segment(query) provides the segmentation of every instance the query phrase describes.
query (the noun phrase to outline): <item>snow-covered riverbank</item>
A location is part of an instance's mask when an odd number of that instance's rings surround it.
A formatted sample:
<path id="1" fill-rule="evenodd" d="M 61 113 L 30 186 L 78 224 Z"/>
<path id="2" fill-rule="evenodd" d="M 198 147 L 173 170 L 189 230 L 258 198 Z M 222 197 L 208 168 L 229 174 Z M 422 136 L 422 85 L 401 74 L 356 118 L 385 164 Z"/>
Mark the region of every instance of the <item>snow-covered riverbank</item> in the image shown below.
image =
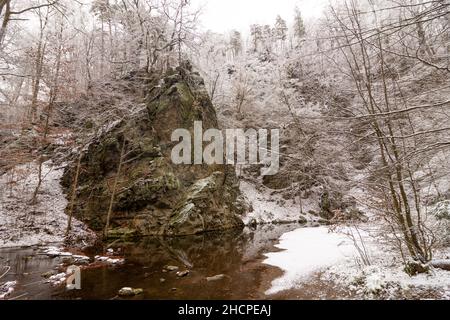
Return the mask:
<path id="1" fill-rule="evenodd" d="M 271 287 L 265 294 L 275 294 L 283 291 L 300 288 L 319 273 L 322 281 L 335 284 L 349 289 L 358 297 L 371 298 L 397 298 L 417 295 L 420 296 L 420 292 L 433 291 L 439 298 L 446 299 L 450 298 L 450 272 L 432 268 L 430 272 L 411 277 L 403 270 L 404 267 L 400 258 L 393 252 L 381 249 L 381 244 L 377 240 L 376 235 L 366 231 L 346 227 L 332 231 L 325 226 L 314 228 L 303 228 L 285 234 L 280 238 L 280 242 L 276 247 L 283 251 L 265 254 L 267 258 L 264 263 L 277 267 L 284 271 L 283 276 L 274 280 Z M 362 237 L 356 242 L 360 247 L 364 243 L 365 250 L 370 260 L 370 265 L 361 262 L 361 256 L 349 234 L 351 230 Z M 450 254 L 450 249 L 437 252 L 437 257 L 448 258 Z"/>
<path id="2" fill-rule="evenodd" d="M 29 246 L 60 242 L 64 241 L 68 218 L 65 212 L 67 201 L 60 184 L 60 180 L 63 173 L 63 168 L 54 167 L 50 161 L 43 164 L 42 173 L 43 180 L 38 197 L 38 201 L 35 205 L 30 204 L 38 179 L 38 168 L 36 162 L 17 166 L 0 177 L 0 247 Z M 80 221 L 73 219 L 72 224 L 73 232 L 78 238 L 91 240 L 95 238 L 95 234 L 91 231 Z"/>
<path id="3" fill-rule="evenodd" d="M 315 228 L 303 228 L 285 234 L 280 238 L 280 242 L 276 247 L 283 250 L 283 251 L 266 254 L 267 258 L 263 263 L 278 267 L 286 272 L 283 276 L 273 281 L 271 289 L 267 291 L 267 294 L 272 294 L 289 289 L 294 288 L 303 281 L 316 272 L 347 260 L 353 260 L 357 255 L 356 249 L 350 241 L 345 235 L 336 233 L 330 233 L 326 227 L 319 227 Z"/>

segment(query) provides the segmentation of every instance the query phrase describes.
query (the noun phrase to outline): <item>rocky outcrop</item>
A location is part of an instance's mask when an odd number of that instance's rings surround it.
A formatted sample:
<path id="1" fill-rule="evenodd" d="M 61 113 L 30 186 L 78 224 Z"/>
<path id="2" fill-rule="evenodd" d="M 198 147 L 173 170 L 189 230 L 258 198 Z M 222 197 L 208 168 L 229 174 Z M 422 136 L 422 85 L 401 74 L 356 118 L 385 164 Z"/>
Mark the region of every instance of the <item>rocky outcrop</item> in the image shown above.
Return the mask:
<path id="1" fill-rule="evenodd" d="M 127 236 L 168 235 L 174 236 L 195 234 L 210 231 L 240 228 L 244 225 L 239 216 L 244 210 L 242 205 L 234 167 L 222 165 L 174 165 L 171 160 L 171 150 L 176 143 L 171 142 L 171 133 L 178 128 L 183 128 L 193 132 L 194 121 L 202 120 L 204 130 L 218 127 L 215 110 L 205 89 L 202 78 L 188 67 L 172 70 L 162 79 L 149 87 L 145 107 L 123 120 L 114 122 L 108 126 L 101 128 L 83 152 L 77 195 L 76 216 L 84 221 L 93 229 L 99 231 L 105 227 L 107 213 L 114 184 L 118 180 L 113 205 L 110 236 L 117 237 Z M 69 191 L 74 181 L 75 162 L 66 169 L 63 183 Z M 118 175 L 118 167 L 122 157 L 122 165 Z"/>

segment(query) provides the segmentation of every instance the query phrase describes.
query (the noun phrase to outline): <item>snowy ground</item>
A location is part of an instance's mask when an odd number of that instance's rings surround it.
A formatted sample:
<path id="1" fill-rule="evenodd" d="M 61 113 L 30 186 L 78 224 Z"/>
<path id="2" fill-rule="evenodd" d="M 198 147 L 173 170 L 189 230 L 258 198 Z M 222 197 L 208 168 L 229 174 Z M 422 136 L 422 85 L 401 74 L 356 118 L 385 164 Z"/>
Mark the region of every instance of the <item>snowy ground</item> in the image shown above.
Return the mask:
<path id="1" fill-rule="evenodd" d="M 336 233 L 330 233 L 327 227 L 318 227 L 316 228 L 302 228 L 285 234 L 280 238 L 280 242 L 276 247 L 283 250 L 279 252 L 271 253 L 266 254 L 267 258 L 264 263 L 281 268 L 285 273 L 282 277 L 273 281 L 272 286 L 266 293 L 273 294 L 285 290 L 293 288 L 305 281 L 315 273 L 337 264 L 347 261 L 353 261 L 357 255 L 356 249 L 351 242 L 345 235 Z"/>
<path id="2" fill-rule="evenodd" d="M 351 230 L 353 234 L 358 234 L 355 228 L 346 227 L 339 230 L 330 231 L 328 227 L 317 227 L 300 229 L 284 234 L 280 239 L 278 247 L 284 251 L 266 254 L 267 258 L 264 263 L 278 267 L 284 271 L 284 275 L 272 282 L 272 286 L 265 294 L 274 294 L 286 290 L 299 288 L 316 274 L 321 273 L 323 281 L 329 281 L 352 290 L 356 296 L 367 298 L 381 298 L 386 299 L 407 296 L 411 291 L 432 290 L 439 292 L 439 298 L 450 298 L 450 272 L 433 268 L 429 274 L 422 274 L 412 277 L 408 276 L 403 270 L 402 262 L 393 252 L 382 250 L 380 243 L 372 232 L 360 230 L 362 241 L 357 237 L 357 244 L 360 248 L 363 242 L 370 261 L 370 265 L 364 264 L 353 240 L 348 235 Z M 439 251 L 438 256 L 448 259 L 450 251 Z"/>
<path id="3" fill-rule="evenodd" d="M 319 217 L 314 217 L 308 214 L 301 215 L 299 205 L 293 204 L 291 200 L 285 200 L 279 195 L 270 193 L 274 190 L 266 189 L 261 191 L 256 188 L 255 185 L 245 181 L 241 181 L 240 186 L 240 190 L 252 206 L 253 210 L 244 217 L 243 221 L 247 225 L 252 221 L 256 221 L 258 224 L 298 222 L 302 217 L 312 222 L 318 221 Z M 318 209 L 313 205 L 319 201 L 315 199 L 308 199 L 303 205 L 303 212 L 306 213 L 312 209 Z"/>
<path id="4" fill-rule="evenodd" d="M 60 185 L 60 180 L 64 169 L 53 167 L 50 161 L 43 164 L 42 172 L 43 180 L 38 199 L 38 203 L 34 205 L 29 204 L 37 183 L 38 169 L 36 162 L 18 166 L 0 177 L 0 247 L 28 246 L 63 242 L 68 218 L 65 212 L 67 201 Z M 96 236 L 82 223 L 74 218 L 73 223 L 73 233 L 80 239 L 92 239 Z"/>

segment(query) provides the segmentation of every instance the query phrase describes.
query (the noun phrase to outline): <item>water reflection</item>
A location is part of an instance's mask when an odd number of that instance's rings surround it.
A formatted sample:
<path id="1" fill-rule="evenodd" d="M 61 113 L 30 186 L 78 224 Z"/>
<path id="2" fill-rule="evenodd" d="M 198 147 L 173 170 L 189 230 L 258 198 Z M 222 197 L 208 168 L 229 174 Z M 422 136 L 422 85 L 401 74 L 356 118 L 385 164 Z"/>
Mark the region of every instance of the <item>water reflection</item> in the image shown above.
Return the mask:
<path id="1" fill-rule="evenodd" d="M 11 298 L 30 299 L 49 299 L 53 298 L 53 290 L 46 284 L 42 274 L 54 268 L 61 262 L 61 258 L 49 259 L 47 256 L 39 255 L 39 248 L 15 248 L 13 249 L 0 249 L 0 266 L 8 266 L 12 268 L 9 271 L 0 281 L 0 283 L 11 281 L 17 281 L 17 285 Z"/>
<path id="2" fill-rule="evenodd" d="M 113 268 L 107 267 L 82 270 L 82 290 L 67 291 L 63 288 L 52 288 L 42 282 L 40 275 L 56 266 L 60 261 L 37 256 L 35 250 L 29 249 L 0 251 L 0 256 L 9 260 L 14 267 L 14 275 L 8 275 L 9 280 L 18 280 L 20 285 L 14 295 L 28 293 L 24 298 L 35 299 L 117 299 L 117 291 L 124 286 L 144 289 L 144 293 L 132 299 L 255 299 L 263 297 L 264 286 L 271 282 L 270 275 L 274 268 L 261 264 L 262 254 L 271 250 L 278 239 L 284 233 L 296 229 L 299 225 L 283 225 L 279 226 L 267 225 L 254 230 L 235 231 L 223 233 L 212 233 L 196 236 L 173 238 L 147 238 L 137 243 L 114 243 L 114 249 L 121 249 L 126 259 L 125 265 Z M 164 267 L 168 265 L 178 266 L 182 270 L 190 270 L 189 276 L 180 278 L 173 272 L 164 272 Z M 216 281 L 207 281 L 206 277 L 211 277 L 221 274 L 226 276 Z M 41 281 L 32 285 L 23 286 L 33 281 Z M 23 272 L 30 274 L 22 277 Z"/>

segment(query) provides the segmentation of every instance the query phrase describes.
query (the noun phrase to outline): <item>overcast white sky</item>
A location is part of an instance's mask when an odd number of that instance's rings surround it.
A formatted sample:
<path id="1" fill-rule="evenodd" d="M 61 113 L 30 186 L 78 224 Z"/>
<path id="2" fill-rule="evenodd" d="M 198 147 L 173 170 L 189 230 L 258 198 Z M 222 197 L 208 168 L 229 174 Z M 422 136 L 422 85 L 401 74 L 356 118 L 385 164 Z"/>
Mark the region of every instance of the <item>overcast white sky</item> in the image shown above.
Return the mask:
<path id="1" fill-rule="evenodd" d="M 298 6 L 305 20 L 319 17 L 324 5 L 329 2 L 325 0 L 192 0 L 194 7 L 199 6 L 203 6 L 203 13 L 201 17 L 202 24 L 205 29 L 209 29 L 216 32 L 226 32 L 232 29 L 237 29 L 244 32 L 248 30 L 250 24 L 254 23 L 267 24 L 273 24 L 278 14 L 289 23 L 293 20 L 295 6 Z"/>

